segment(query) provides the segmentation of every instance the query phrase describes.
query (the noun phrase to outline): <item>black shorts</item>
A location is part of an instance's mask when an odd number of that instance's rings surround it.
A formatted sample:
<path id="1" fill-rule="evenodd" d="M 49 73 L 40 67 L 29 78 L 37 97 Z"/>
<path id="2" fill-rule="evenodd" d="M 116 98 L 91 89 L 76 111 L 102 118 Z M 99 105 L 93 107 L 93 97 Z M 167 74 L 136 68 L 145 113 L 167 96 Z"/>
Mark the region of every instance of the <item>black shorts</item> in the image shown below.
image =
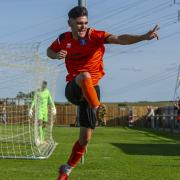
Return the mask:
<path id="1" fill-rule="evenodd" d="M 96 120 L 97 120 L 94 112 L 93 111 L 93 110 L 89 105 L 85 98 L 84 98 L 80 87 L 76 84 L 75 79 L 67 83 L 65 90 L 65 95 L 68 101 L 75 105 L 79 106 L 79 122 L 81 127 L 84 127 L 94 129 L 96 125 Z M 99 86 L 95 86 L 95 88 L 99 101 L 100 99 L 100 90 Z"/>

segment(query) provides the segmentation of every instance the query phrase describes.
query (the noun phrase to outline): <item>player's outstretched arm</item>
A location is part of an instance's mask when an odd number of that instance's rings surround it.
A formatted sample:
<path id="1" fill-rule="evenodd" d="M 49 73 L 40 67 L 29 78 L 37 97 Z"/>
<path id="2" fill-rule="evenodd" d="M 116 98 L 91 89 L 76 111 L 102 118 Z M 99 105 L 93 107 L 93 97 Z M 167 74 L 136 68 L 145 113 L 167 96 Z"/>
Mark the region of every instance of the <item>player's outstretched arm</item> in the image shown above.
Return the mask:
<path id="1" fill-rule="evenodd" d="M 50 48 L 48 48 L 47 51 L 47 56 L 52 59 L 64 59 L 66 57 L 67 53 L 68 52 L 64 50 L 58 51 L 60 52 L 55 52 Z"/>
<path id="2" fill-rule="evenodd" d="M 142 41 L 147 40 L 151 40 L 155 38 L 159 39 L 158 35 L 157 33 L 159 29 L 160 29 L 158 25 L 156 25 L 153 29 L 149 31 L 146 34 L 142 35 L 132 35 L 126 34 L 118 36 L 116 35 L 111 35 L 107 37 L 107 40 L 106 38 L 107 43 L 112 44 L 128 45 L 136 43 Z"/>
<path id="3" fill-rule="evenodd" d="M 56 109 L 55 104 L 49 91 L 48 100 L 48 104 L 51 105 L 51 108 L 53 115 L 56 115 Z"/>

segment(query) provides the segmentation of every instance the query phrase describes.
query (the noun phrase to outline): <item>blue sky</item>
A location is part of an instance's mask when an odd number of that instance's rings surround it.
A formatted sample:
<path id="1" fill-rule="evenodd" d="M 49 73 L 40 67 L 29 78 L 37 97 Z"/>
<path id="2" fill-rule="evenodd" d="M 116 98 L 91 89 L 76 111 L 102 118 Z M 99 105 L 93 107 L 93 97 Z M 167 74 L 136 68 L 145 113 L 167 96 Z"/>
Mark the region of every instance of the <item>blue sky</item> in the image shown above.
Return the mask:
<path id="1" fill-rule="evenodd" d="M 108 0 L 87 0 L 89 15 L 89 26 L 107 31 L 114 34 L 144 34 L 158 22 L 161 28 L 159 33 L 160 37 L 160 41 L 143 42 L 129 46 L 107 45 L 106 52 L 104 59 L 106 74 L 100 83 L 101 87 L 101 93 L 102 101 L 110 102 L 135 101 L 143 101 L 172 100 L 175 86 L 178 66 L 180 63 L 179 41 L 180 43 L 180 22 L 178 22 L 178 10 L 180 10 L 180 0 L 176 0 L 177 4 L 173 4 L 173 0 L 128 0 L 116 0 L 112 1 Z M 60 33 L 70 30 L 67 24 L 67 14 L 70 8 L 77 4 L 77 0 L 30 0 L 0 0 L 0 20 L 1 24 L 0 33 L 0 43 L 27 43 L 42 42 L 39 50 L 41 57 L 46 57 L 45 50 Z M 65 102 L 64 93 L 66 71 L 63 66 L 59 66 L 59 71 L 56 90 L 56 101 Z M 60 64 L 63 62 L 57 62 Z"/>

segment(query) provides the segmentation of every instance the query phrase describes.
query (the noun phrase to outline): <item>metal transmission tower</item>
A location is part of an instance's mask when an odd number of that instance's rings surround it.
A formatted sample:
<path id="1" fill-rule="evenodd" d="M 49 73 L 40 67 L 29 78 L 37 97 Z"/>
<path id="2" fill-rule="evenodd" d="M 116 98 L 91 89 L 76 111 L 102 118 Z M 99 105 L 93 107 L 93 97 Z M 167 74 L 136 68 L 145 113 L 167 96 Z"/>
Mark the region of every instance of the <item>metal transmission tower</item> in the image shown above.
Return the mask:
<path id="1" fill-rule="evenodd" d="M 176 4 L 180 4 L 180 2 L 176 0 L 173 0 L 173 3 Z"/>
<path id="2" fill-rule="evenodd" d="M 179 100 L 180 100 L 180 66 L 179 64 L 177 77 L 176 84 L 174 94 L 174 100 L 175 102 Z"/>

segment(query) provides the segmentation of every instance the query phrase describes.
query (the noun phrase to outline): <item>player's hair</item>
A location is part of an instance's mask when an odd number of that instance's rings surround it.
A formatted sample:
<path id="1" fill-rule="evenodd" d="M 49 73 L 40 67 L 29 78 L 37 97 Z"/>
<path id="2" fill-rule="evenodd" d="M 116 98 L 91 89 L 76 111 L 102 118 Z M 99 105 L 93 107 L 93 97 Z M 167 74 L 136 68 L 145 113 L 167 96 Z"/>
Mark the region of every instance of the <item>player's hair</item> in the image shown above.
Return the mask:
<path id="1" fill-rule="evenodd" d="M 73 8 L 69 11 L 68 15 L 69 19 L 71 18 L 75 19 L 82 16 L 87 16 L 88 18 L 88 12 L 86 8 L 82 6 L 77 6 Z"/>
<path id="2" fill-rule="evenodd" d="M 47 85 L 47 81 L 44 81 L 41 83 Z"/>

